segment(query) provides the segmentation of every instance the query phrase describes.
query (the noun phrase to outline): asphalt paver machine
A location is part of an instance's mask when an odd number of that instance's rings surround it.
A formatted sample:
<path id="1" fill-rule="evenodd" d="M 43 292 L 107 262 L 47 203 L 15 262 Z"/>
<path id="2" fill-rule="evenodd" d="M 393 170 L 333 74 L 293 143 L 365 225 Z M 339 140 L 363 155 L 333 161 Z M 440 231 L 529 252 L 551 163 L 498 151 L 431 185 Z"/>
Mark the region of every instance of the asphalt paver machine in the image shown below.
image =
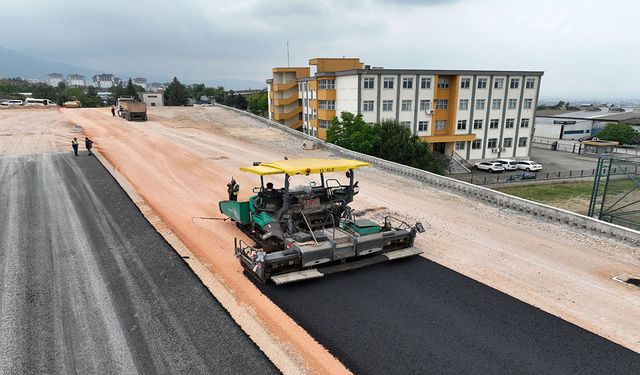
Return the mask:
<path id="1" fill-rule="evenodd" d="M 358 160 L 332 159 L 297 159 L 264 163 L 256 162 L 239 170 L 260 176 L 260 186 L 253 189 L 254 195 L 247 201 L 219 201 L 219 210 L 234 221 L 238 227 L 254 241 L 255 245 L 250 245 L 239 239 L 235 239 L 235 252 L 246 272 L 265 284 L 270 279 L 278 284 L 321 277 L 327 274 L 353 269 L 385 261 L 417 255 L 423 252 L 413 246 L 416 235 L 425 231 L 421 223 L 411 225 L 392 216 L 386 216 L 381 224 L 365 219 L 356 219 L 349 205 L 359 190 L 354 171 L 369 164 Z M 265 179 L 276 179 L 284 177 L 282 187 L 275 188 L 272 182 L 265 183 Z"/>

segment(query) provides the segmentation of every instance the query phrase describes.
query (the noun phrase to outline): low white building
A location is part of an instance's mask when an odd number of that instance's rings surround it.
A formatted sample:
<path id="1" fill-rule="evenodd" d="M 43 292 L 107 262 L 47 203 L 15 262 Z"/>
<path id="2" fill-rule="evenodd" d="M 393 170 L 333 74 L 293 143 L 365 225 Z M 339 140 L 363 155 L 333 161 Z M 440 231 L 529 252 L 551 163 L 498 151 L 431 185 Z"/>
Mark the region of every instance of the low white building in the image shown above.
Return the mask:
<path id="1" fill-rule="evenodd" d="M 146 78 L 138 77 L 132 79 L 132 83 L 135 85 L 138 85 L 142 87 L 146 90 L 148 90 L 148 82 Z"/>
<path id="2" fill-rule="evenodd" d="M 139 94 L 141 101 L 147 104 L 148 107 L 159 107 L 164 106 L 163 94 L 162 93 L 154 92 L 144 92 Z"/>

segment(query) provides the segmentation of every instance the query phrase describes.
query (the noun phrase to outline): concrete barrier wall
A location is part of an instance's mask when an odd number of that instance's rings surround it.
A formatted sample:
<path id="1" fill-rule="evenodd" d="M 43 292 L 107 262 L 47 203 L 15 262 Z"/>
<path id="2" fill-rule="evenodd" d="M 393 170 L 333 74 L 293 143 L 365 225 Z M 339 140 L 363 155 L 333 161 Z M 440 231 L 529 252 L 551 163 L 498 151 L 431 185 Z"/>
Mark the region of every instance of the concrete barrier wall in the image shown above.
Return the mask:
<path id="1" fill-rule="evenodd" d="M 445 189 L 451 192 L 481 200 L 498 207 L 505 208 L 565 225 L 582 229 L 603 236 L 615 238 L 634 245 L 640 245 L 640 232 L 628 228 L 594 219 L 583 215 L 505 194 L 494 190 L 425 171 L 356 152 L 328 143 L 285 126 L 242 110 L 217 104 L 219 106 L 246 116 L 251 117 L 265 124 L 286 132 L 302 140 L 313 141 L 319 147 L 348 158 L 364 161 L 379 168 L 441 189 Z"/>

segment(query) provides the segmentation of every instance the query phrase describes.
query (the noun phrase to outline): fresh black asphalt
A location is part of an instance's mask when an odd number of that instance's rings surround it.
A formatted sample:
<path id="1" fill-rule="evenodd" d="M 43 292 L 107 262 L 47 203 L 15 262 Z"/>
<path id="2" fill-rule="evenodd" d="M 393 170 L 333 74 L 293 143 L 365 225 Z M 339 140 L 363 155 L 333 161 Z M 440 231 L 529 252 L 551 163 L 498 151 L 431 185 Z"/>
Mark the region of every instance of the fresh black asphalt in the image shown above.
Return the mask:
<path id="1" fill-rule="evenodd" d="M 70 153 L 32 156 L 4 156 L 0 161 L 0 374 L 90 374 L 133 373 L 156 374 L 266 374 L 279 372 L 235 323 L 218 301 L 213 298 L 180 257 L 150 225 L 116 182 L 95 158 L 84 155 L 75 157 Z"/>
<path id="2" fill-rule="evenodd" d="M 261 286 L 262 291 L 355 373 L 371 374 L 640 374 L 640 355 L 453 271 L 421 257 L 414 257 L 294 284 Z"/>

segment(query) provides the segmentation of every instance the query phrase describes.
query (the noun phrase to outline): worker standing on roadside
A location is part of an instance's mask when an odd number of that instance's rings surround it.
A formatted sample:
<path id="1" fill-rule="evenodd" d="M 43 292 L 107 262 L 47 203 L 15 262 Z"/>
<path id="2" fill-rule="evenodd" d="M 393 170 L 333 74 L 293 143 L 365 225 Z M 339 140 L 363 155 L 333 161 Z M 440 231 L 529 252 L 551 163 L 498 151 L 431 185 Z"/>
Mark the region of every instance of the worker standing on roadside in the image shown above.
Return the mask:
<path id="1" fill-rule="evenodd" d="M 111 109 L 112 116 L 115 117 L 115 107 L 112 106 Z"/>
<path id="2" fill-rule="evenodd" d="M 87 137 L 85 137 L 85 146 L 88 152 L 88 156 L 89 156 L 93 155 L 92 150 L 91 152 L 93 141 L 91 140 Z"/>
<path id="3" fill-rule="evenodd" d="M 237 199 L 239 192 L 239 188 L 240 188 L 236 181 L 234 177 L 232 177 L 231 181 L 227 186 L 228 190 L 229 200 L 233 201 L 237 201 Z"/>
<path id="4" fill-rule="evenodd" d="M 74 137 L 72 141 L 72 146 L 75 156 L 78 156 L 78 153 L 79 143 L 77 139 L 77 137 Z"/>

